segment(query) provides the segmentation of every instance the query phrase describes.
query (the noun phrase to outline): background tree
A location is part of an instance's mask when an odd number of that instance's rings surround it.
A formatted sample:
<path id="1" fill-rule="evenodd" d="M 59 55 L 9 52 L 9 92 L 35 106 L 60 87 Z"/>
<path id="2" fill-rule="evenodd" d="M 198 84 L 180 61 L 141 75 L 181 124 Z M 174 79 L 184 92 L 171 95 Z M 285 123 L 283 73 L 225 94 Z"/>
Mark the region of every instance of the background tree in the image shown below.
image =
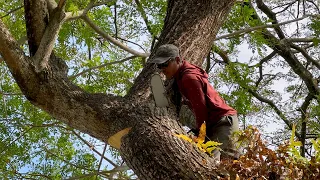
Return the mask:
<path id="1" fill-rule="evenodd" d="M 171 109 L 167 110 L 156 108 L 150 97 L 149 79 L 155 68 L 144 64 L 147 58 L 159 44 L 168 43 L 178 44 L 187 60 L 200 65 L 206 60 L 204 66 L 211 74 L 214 85 L 240 114 L 244 127 L 260 117 L 267 122 L 283 122 L 284 128 L 280 128 L 279 141 L 283 140 L 283 133 L 287 134 L 286 129 L 291 129 L 293 123 L 297 123 L 300 131 L 295 134 L 303 143 L 305 139 L 317 137 L 319 129 L 319 68 L 318 43 L 319 31 L 318 4 L 313 1 L 246 1 L 236 2 L 221 29 L 217 38 L 215 36 L 232 6 L 232 2 L 205 1 L 201 3 L 194 1 L 190 2 L 156 1 L 85 1 L 71 2 L 43 0 L 39 1 L 27 1 L 1 2 L 1 19 L 0 52 L 2 56 L 0 90 L 2 112 L 1 117 L 1 176 L 12 178 L 20 177 L 27 178 L 45 179 L 72 177 L 101 177 L 125 179 L 136 178 L 128 169 L 119 156 L 112 150 L 115 159 L 105 157 L 110 151 L 106 143 L 108 138 L 121 130 L 131 127 L 129 134 L 124 138 L 120 152 L 127 164 L 140 178 L 206 178 L 216 174 L 212 160 L 185 142 L 171 135 L 183 132 Z M 238 56 L 247 46 L 253 51 L 250 59 Z M 286 84 L 288 80 L 288 85 L 283 92 L 274 86 L 280 83 Z M 103 167 L 102 160 L 107 162 L 108 167 Z M 98 152 L 99 159 L 95 157 L 92 152 Z M 43 109 L 47 114 L 32 105 Z"/>
<path id="2" fill-rule="evenodd" d="M 255 111 L 261 115 L 262 111 L 266 112 L 270 117 L 270 113 L 276 115 L 269 118 L 265 116 L 263 118 L 269 121 L 282 121 L 285 129 L 281 129 L 276 133 L 278 137 L 283 136 L 286 128 L 292 130 L 292 125 L 297 124 L 300 132 L 296 132 L 296 136 L 302 143 L 301 152 L 303 156 L 305 155 L 306 143 L 307 139 L 319 137 L 319 115 L 318 111 L 319 107 L 319 87 L 320 67 L 318 42 L 319 40 L 318 26 L 319 22 L 319 8 L 317 3 L 312 1 L 265 1 L 257 0 L 253 2 L 249 1 L 236 4 L 229 16 L 230 17 L 224 26 L 225 30 L 232 33 L 228 35 L 219 37 L 216 39 L 228 38 L 228 41 L 220 41 L 213 47 L 212 52 L 218 56 L 215 61 L 227 66 L 227 71 L 220 72 L 220 77 L 229 82 L 229 87 L 236 91 L 230 91 L 228 95 L 233 99 L 237 95 L 241 94 L 235 102 L 235 104 L 249 103 L 244 106 L 239 106 L 238 110 L 245 116 Z M 249 60 L 242 57 L 237 57 L 243 46 L 237 46 L 245 43 L 248 44 L 253 54 Z M 308 154 L 311 155 L 311 149 L 308 145 Z M 283 142 L 283 137 L 278 140 Z M 262 101 L 263 106 L 259 105 Z"/>

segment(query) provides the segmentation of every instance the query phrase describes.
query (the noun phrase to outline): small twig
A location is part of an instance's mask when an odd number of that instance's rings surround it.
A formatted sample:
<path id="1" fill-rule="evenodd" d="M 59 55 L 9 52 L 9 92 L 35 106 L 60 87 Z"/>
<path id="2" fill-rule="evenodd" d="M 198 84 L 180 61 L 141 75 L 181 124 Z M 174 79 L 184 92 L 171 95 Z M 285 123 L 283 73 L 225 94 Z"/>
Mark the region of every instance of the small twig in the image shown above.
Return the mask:
<path id="1" fill-rule="evenodd" d="M 297 14 L 296 18 L 298 18 L 300 13 L 300 0 L 298 0 L 297 9 Z"/>
<path id="2" fill-rule="evenodd" d="M 92 59 L 92 57 L 91 44 L 90 43 L 87 44 L 88 48 L 88 58 L 91 62 Z"/>
<path id="3" fill-rule="evenodd" d="M 135 42 L 122 38 L 118 36 L 116 36 L 116 38 L 122 40 L 133 44 L 139 47 L 145 52 L 147 52 L 141 45 Z"/>
<path id="4" fill-rule="evenodd" d="M 110 65 L 122 63 L 129 60 L 136 58 L 136 56 L 132 56 L 128 57 L 124 59 L 117 61 L 107 63 L 97 66 L 92 67 L 77 74 L 70 76 L 69 79 L 73 79 L 77 77 L 93 70 L 96 69 L 102 68 Z"/>
<path id="5" fill-rule="evenodd" d="M 305 0 L 303 0 L 303 15 L 307 14 L 306 13 Z"/>
<path id="6" fill-rule="evenodd" d="M 295 89 L 295 93 L 294 91 L 292 98 L 294 99 L 298 96 L 299 96 L 300 93 L 301 95 L 300 91 L 301 91 L 304 84 L 303 81 L 302 81 L 297 89 L 296 91 Z"/>
<path id="7" fill-rule="evenodd" d="M 129 170 L 128 166 L 120 166 L 118 167 L 117 167 L 111 170 L 107 171 L 100 171 L 98 174 L 100 175 L 103 174 L 107 174 L 114 173 L 122 171 Z M 88 177 L 95 176 L 97 173 L 95 172 L 93 173 L 91 173 L 80 176 L 68 178 L 67 180 L 75 180 L 82 179 L 86 177 Z"/>
<path id="8" fill-rule="evenodd" d="M 96 173 L 97 173 L 96 179 L 97 179 L 100 171 L 101 166 L 103 159 L 104 156 L 107 148 L 107 143 L 106 143 L 103 150 L 102 156 L 101 156 L 97 171 Z"/>
<path id="9" fill-rule="evenodd" d="M 64 159 L 60 157 L 54 153 L 50 151 L 50 150 L 45 147 L 43 147 L 44 151 L 48 153 L 49 154 L 50 154 L 55 157 L 56 157 L 65 163 L 77 168 L 86 170 L 90 171 L 94 171 L 95 170 L 91 169 L 84 167 L 79 166 L 68 161 L 67 161 Z"/>
<path id="10" fill-rule="evenodd" d="M 115 1 L 114 8 L 114 19 L 115 33 L 115 38 L 118 38 L 118 34 L 117 19 L 117 4 Z"/>
<path id="11" fill-rule="evenodd" d="M 241 30 L 228 34 L 217 37 L 214 41 L 216 41 L 222 39 L 228 38 L 238 35 L 242 35 L 240 34 L 251 32 L 257 30 L 268 28 L 272 28 L 283 25 L 295 22 L 300 21 L 306 18 L 312 16 L 310 15 L 306 15 L 300 18 L 295 19 L 283 22 L 276 24 L 263 25 L 254 27 L 252 27 L 245 29 Z"/>
<path id="12" fill-rule="evenodd" d="M 107 161 L 108 161 L 112 166 L 117 167 L 119 166 L 117 165 L 113 162 L 104 156 L 102 156 L 102 154 L 94 148 L 93 148 L 91 144 L 83 138 L 76 132 L 73 130 L 72 131 L 74 135 L 75 135 L 83 142 L 92 150 L 97 154 L 102 157 Z"/>
<path id="13" fill-rule="evenodd" d="M 274 57 L 277 53 L 274 51 L 272 53 L 265 57 L 258 63 L 259 71 L 259 78 L 257 82 L 255 84 L 256 87 L 258 87 L 263 78 L 263 71 L 262 73 L 263 69 L 263 65 L 262 67 L 263 63 L 264 63 L 268 61 Z"/>
<path id="14" fill-rule="evenodd" d="M 81 18 L 83 16 L 87 15 L 88 11 L 90 11 L 92 8 L 97 7 L 102 5 L 106 5 L 111 2 L 115 0 L 104 0 L 106 1 L 94 3 L 94 1 L 90 1 L 90 3 L 83 9 L 76 12 L 66 12 L 65 22 L 66 21 L 75 20 Z"/>
<path id="15" fill-rule="evenodd" d="M 10 15 L 10 14 L 23 8 L 25 6 L 22 6 L 18 7 L 10 11 L 6 14 L 0 17 L 0 19 L 4 18 L 5 17 Z"/>
<path id="16" fill-rule="evenodd" d="M 2 95 L 11 96 L 18 95 L 16 96 L 21 96 L 24 94 L 20 93 L 9 93 L 0 91 L 1 96 Z M 1 61 L 0 60 L 0 62 L 1 62 Z"/>
<path id="17" fill-rule="evenodd" d="M 2 154 L 2 153 L 6 151 L 9 146 L 11 146 L 11 144 L 12 144 L 18 140 L 22 137 L 32 129 L 32 127 L 30 128 L 25 131 L 18 137 L 14 140 L 4 147 L 0 153 L 1 156 Z"/>
<path id="18" fill-rule="evenodd" d="M 97 26 L 89 17 L 85 15 L 86 16 L 82 16 L 82 19 L 96 32 L 111 43 L 124 50 L 136 56 L 143 57 L 148 57 L 149 55 L 149 53 L 141 53 L 127 46 L 109 35 L 104 31 Z"/>
<path id="19" fill-rule="evenodd" d="M 31 128 L 44 128 L 51 127 L 55 127 L 63 129 L 70 131 L 70 129 L 68 129 L 65 127 L 61 125 L 60 124 L 59 126 L 60 122 L 53 122 L 55 123 L 45 124 L 38 125 L 30 124 L 25 124 L 25 125 L 30 127 Z"/>
<path id="20" fill-rule="evenodd" d="M 153 37 L 152 40 L 150 51 L 151 53 L 155 47 L 156 39 L 157 38 Z"/>
<path id="21" fill-rule="evenodd" d="M 206 59 L 206 64 L 207 62 L 206 67 L 206 73 L 210 73 L 209 72 L 211 65 L 211 61 L 210 54 L 212 53 L 209 52 Z"/>
<path id="22" fill-rule="evenodd" d="M 47 178 L 45 179 L 51 180 L 52 178 L 46 175 L 42 174 L 28 173 L 19 173 L 20 176 L 24 178 L 22 179 L 33 179 L 30 177 L 35 176 L 33 177 L 38 177 L 38 178 L 34 178 L 36 179 L 40 179 L 39 178 L 40 177 Z"/>
<path id="23" fill-rule="evenodd" d="M 308 0 L 306 1 L 314 5 L 318 12 L 318 14 L 320 14 L 320 10 L 317 4 L 312 0 Z"/>
<path id="24" fill-rule="evenodd" d="M 155 35 L 152 31 L 151 26 L 150 27 L 149 22 L 146 14 L 142 6 L 142 5 L 139 0 L 135 0 L 135 2 L 137 6 L 138 12 L 140 12 L 141 15 L 144 21 L 148 31 L 151 35 L 153 37 L 155 37 Z"/>
<path id="25" fill-rule="evenodd" d="M 283 6 L 287 6 L 285 8 L 280 11 L 276 12 L 276 14 L 277 14 L 281 13 L 285 11 L 290 7 L 298 1 L 295 0 L 289 3 L 287 3 L 283 5 L 272 8 L 273 9 L 279 8 Z"/>

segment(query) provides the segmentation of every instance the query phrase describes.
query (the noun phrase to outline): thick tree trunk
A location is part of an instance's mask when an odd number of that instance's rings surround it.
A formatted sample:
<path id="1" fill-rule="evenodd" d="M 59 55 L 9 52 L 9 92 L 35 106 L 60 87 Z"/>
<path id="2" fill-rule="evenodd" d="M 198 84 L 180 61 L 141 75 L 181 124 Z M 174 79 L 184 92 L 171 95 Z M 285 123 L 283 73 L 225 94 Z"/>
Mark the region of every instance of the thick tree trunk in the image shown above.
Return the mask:
<path id="1" fill-rule="evenodd" d="M 158 42 L 154 49 L 156 49 L 159 45 L 169 43 L 177 45 L 180 49 L 182 57 L 190 62 L 201 66 L 205 58 L 209 51 L 218 31 L 225 19 L 234 1 L 235 0 L 218 1 L 218 0 L 184 1 L 179 1 L 169 0 L 168 3 L 167 15 L 165 19 L 164 26 Z M 138 77 L 135 84 L 131 89 L 128 95 L 137 100 L 145 99 L 149 94 L 147 92 L 150 85 L 145 83 L 150 81 L 150 75 L 155 71 L 149 63 L 143 70 Z M 150 58 L 152 57 L 154 52 L 151 52 Z M 142 95 L 144 94 L 148 94 L 147 96 Z"/>
<path id="2" fill-rule="evenodd" d="M 36 72 L 31 58 L 25 56 L 0 19 L 0 53 L 9 68 L 22 91 L 31 103 L 72 127 L 104 141 L 116 133 L 126 128 L 131 127 L 129 134 L 123 137 L 120 152 L 127 163 L 141 179 L 214 179 L 217 174 L 215 170 L 215 162 L 208 156 L 189 143 L 177 138 L 174 133 L 179 134 L 183 132 L 171 110 L 156 108 L 150 97 L 150 91 L 149 84 L 150 76 L 154 71 L 154 66 L 148 64 L 142 71 L 128 95 L 124 98 L 103 94 L 89 94 L 70 82 L 67 77 L 65 63 L 52 54 L 47 68 L 40 73 Z M 201 65 L 211 46 L 217 32 L 224 20 L 232 5 L 234 0 L 227 0 L 223 1 L 215 0 L 202 1 L 194 0 L 184 0 L 179 1 L 169 0 L 168 5 L 168 10 L 163 31 L 156 46 L 166 43 L 173 43 L 179 46 L 183 57 L 191 62 Z M 34 8 L 42 7 L 45 0 L 25 0 L 26 8 L 26 18 L 31 54 L 35 54 L 41 40 L 41 35 L 47 22 L 47 10 L 40 11 Z M 39 21 L 35 16 L 45 18 Z"/>

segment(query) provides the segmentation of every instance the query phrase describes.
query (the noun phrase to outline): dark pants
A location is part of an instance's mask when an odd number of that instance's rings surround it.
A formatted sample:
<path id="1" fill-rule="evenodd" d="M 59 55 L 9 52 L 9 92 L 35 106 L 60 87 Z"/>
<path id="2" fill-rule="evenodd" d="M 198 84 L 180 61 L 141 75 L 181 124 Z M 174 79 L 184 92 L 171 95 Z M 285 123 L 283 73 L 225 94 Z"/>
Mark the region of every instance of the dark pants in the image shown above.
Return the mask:
<path id="1" fill-rule="evenodd" d="M 232 115 L 228 116 L 223 116 L 217 123 L 212 126 L 207 128 L 207 136 L 210 140 L 218 142 L 223 143 L 220 147 L 221 148 L 220 152 L 219 150 L 214 150 L 213 153 L 215 158 L 219 160 L 228 158 L 229 159 L 238 159 L 240 154 L 238 149 L 236 149 L 235 142 L 234 138 L 232 137 L 234 132 L 239 130 L 239 124 L 237 115 Z"/>

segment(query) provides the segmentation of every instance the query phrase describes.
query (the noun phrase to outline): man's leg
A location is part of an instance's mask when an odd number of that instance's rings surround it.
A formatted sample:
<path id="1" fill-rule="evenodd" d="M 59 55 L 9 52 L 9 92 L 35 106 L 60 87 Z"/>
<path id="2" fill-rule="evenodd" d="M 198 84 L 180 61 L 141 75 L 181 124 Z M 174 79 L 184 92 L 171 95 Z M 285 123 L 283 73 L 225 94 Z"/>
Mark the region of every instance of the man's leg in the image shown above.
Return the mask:
<path id="1" fill-rule="evenodd" d="M 218 142 L 223 143 L 220 147 L 222 150 L 219 152 L 221 153 L 220 158 L 222 159 L 227 158 L 231 159 L 235 159 L 239 158 L 239 152 L 236 148 L 235 146 L 235 142 L 232 136 L 234 132 L 239 130 L 239 125 L 237 115 L 232 115 L 234 116 L 226 116 L 222 117 L 216 125 L 208 129 L 208 136 L 210 140 Z M 213 152 L 215 156 L 218 156 L 218 154 L 217 150 Z"/>

